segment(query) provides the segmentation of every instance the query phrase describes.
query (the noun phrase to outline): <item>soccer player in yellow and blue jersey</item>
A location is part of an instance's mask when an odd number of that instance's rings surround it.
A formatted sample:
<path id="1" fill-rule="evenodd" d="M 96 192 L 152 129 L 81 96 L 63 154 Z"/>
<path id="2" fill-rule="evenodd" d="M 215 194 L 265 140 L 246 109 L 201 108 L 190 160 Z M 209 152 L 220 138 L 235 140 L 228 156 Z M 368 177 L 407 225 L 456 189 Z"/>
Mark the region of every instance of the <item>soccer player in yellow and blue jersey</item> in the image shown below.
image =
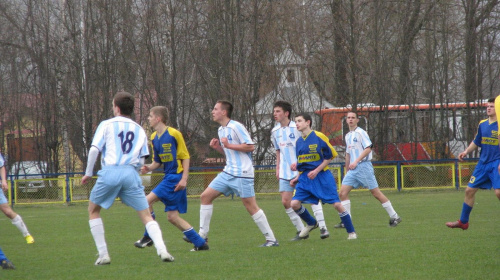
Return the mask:
<path id="1" fill-rule="evenodd" d="M 190 156 L 181 132 L 167 125 L 168 111 L 166 107 L 162 106 L 155 106 L 150 111 L 148 118 L 149 124 L 156 131 L 151 135 L 153 154 L 153 161 L 150 165 L 145 165 L 140 169 L 143 174 L 154 170 L 163 165 L 164 177 L 160 184 L 151 191 L 147 196 L 148 203 L 150 204 L 150 211 L 152 211 L 152 204 L 159 200 L 164 203 L 167 214 L 168 221 L 184 233 L 187 241 L 194 244 L 194 251 L 205 250 L 209 249 L 207 242 L 198 234 L 188 222 L 182 219 L 179 214 L 187 213 L 187 194 L 186 189 L 189 172 Z M 153 243 L 146 230 L 143 238 L 137 241 L 134 245 L 139 248 L 143 248 L 147 246 L 151 246 Z"/>
<path id="2" fill-rule="evenodd" d="M 465 191 L 465 197 L 460 218 L 456 221 L 452 222 L 447 222 L 446 225 L 451 228 L 460 228 L 463 230 L 467 230 L 469 226 L 469 217 L 474 205 L 475 197 L 476 192 L 480 189 L 489 189 L 494 188 L 497 198 L 500 199 L 500 175 L 498 170 L 500 162 L 500 153 L 498 137 L 498 123 L 496 113 L 495 99 L 491 97 L 488 101 L 486 112 L 487 110 L 488 119 L 480 121 L 475 139 L 470 144 L 458 157 L 461 162 L 463 158 L 479 147 L 481 147 L 480 157 Z"/>
<path id="3" fill-rule="evenodd" d="M 312 119 L 309 114 L 298 114 L 295 118 L 297 129 L 301 132 L 301 136 L 296 143 L 296 147 L 297 163 L 292 164 L 291 169 L 299 171 L 299 175 L 291 181 L 292 186 L 295 186 L 295 193 L 292 199 L 291 205 L 294 210 L 307 224 L 299 234 L 300 238 L 308 235 L 310 231 L 318 227 L 318 222 L 307 210 L 301 203 L 309 203 L 318 204 L 320 200 L 323 203 L 333 204 L 333 206 L 338 212 L 348 234 L 348 239 L 356 239 L 357 237 L 351 218 L 349 214 L 340 202 L 334 177 L 328 169 L 328 164 L 338 155 L 326 136 L 320 132 L 311 129 Z"/>

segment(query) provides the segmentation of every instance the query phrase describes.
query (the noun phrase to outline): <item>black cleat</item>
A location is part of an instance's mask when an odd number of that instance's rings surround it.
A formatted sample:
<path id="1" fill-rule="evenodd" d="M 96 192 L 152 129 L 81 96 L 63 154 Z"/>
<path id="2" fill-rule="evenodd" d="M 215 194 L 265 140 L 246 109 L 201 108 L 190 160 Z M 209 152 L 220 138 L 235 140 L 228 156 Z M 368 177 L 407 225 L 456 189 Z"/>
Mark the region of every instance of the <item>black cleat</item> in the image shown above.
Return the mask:
<path id="1" fill-rule="evenodd" d="M 152 246 L 154 244 L 151 238 L 150 237 L 144 236 L 143 238 L 139 240 L 134 243 L 134 246 L 138 248 L 143 248 Z"/>
<path id="2" fill-rule="evenodd" d="M 15 269 L 15 266 L 10 261 L 6 259 L 7 260 L 3 260 L 1 263 L 2 269 Z"/>
<path id="3" fill-rule="evenodd" d="M 196 247 L 196 246 L 192 249 L 190 250 L 193 251 L 198 251 L 209 250 L 209 248 L 208 243 L 204 243 L 201 247 Z"/>

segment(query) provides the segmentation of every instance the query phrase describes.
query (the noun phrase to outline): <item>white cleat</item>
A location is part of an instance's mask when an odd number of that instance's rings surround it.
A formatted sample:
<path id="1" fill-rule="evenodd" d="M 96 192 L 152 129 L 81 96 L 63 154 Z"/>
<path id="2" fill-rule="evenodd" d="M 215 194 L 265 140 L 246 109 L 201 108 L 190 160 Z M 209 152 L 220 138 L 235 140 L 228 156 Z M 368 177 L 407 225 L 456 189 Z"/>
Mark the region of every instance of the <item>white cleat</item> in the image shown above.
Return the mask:
<path id="1" fill-rule="evenodd" d="M 299 237 L 303 239 L 307 239 L 305 238 L 308 237 L 310 232 L 315 229 L 319 226 L 317 222 L 315 225 L 307 225 L 303 228 L 299 234 Z"/>
<path id="2" fill-rule="evenodd" d="M 352 232 L 348 234 L 348 238 L 346 239 L 350 240 L 354 240 L 357 239 L 357 235 L 356 232 Z"/>
<path id="3" fill-rule="evenodd" d="M 172 262 L 174 261 L 174 257 L 171 255 L 166 251 L 161 251 L 159 255 L 162 260 L 162 261 L 167 262 Z"/>
<path id="4" fill-rule="evenodd" d="M 95 265 L 107 265 L 111 263 L 111 261 L 109 255 L 105 255 L 102 257 L 100 257 L 96 260 Z"/>

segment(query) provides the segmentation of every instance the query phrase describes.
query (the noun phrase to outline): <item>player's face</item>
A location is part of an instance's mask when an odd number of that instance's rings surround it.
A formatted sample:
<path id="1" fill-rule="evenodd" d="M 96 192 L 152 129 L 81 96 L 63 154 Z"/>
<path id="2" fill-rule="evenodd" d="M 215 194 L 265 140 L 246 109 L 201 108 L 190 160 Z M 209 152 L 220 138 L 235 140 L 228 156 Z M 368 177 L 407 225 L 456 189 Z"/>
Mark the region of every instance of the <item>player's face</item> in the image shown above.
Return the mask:
<path id="1" fill-rule="evenodd" d="M 493 103 L 487 103 L 487 115 L 490 116 L 494 116 L 496 115 L 495 108 L 495 104 Z"/>
<path id="2" fill-rule="evenodd" d="M 151 112 L 150 112 L 148 118 L 149 124 L 153 129 L 159 122 L 159 117 L 158 117 Z"/>
<path id="3" fill-rule="evenodd" d="M 213 121 L 217 122 L 223 119 L 224 116 L 222 108 L 220 103 L 216 103 L 212 111 L 212 115 Z"/>
<path id="4" fill-rule="evenodd" d="M 295 122 L 296 124 L 297 130 L 302 132 L 303 131 L 307 128 L 309 127 L 309 123 L 301 116 L 295 118 Z"/>
<path id="5" fill-rule="evenodd" d="M 359 121 L 359 120 L 356 114 L 354 113 L 348 113 L 346 117 L 346 121 L 349 127 L 356 127 Z"/>
<path id="6" fill-rule="evenodd" d="M 277 107 L 273 109 L 273 114 L 275 121 L 280 122 L 287 119 L 287 116 L 283 109 L 281 107 Z"/>

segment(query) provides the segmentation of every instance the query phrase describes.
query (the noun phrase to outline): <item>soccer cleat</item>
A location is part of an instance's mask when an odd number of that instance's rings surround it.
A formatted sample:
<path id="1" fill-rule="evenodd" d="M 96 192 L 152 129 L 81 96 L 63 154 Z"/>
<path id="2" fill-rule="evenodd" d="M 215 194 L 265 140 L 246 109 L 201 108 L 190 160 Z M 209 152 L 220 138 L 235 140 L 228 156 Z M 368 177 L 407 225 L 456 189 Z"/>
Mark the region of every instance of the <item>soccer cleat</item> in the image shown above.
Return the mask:
<path id="1" fill-rule="evenodd" d="M 467 230 L 469 226 L 469 224 L 468 222 L 464 224 L 459 220 L 458 220 L 454 222 L 447 222 L 446 225 L 447 227 L 452 228 L 461 228 L 463 230 Z"/>
<path id="2" fill-rule="evenodd" d="M 143 236 L 143 238 L 139 240 L 134 243 L 134 246 L 138 248 L 143 248 L 152 246 L 154 244 L 151 238 L 146 236 Z"/>
<path id="3" fill-rule="evenodd" d="M 303 238 L 309 235 L 310 232 L 315 229 L 319 226 L 317 222 L 316 221 L 315 225 L 306 225 L 299 234 L 300 235 L 298 236 Z"/>
<path id="4" fill-rule="evenodd" d="M 325 228 L 327 227 L 324 227 L 320 229 L 320 237 L 321 239 L 325 239 L 329 237 L 330 236 L 329 231 Z"/>
<path id="5" fill-rule="evenodd" d="M 279 244 L 277 240 L 275 241 L 273 241 L 267 240 L 266 243 L 263 244 L 258 247 L 274 247 L 279 246 Z"/>
<path id="6" fill-rule="evenodd" d="M 171 255 L 170 255 L 166 250 L 161 252 L 160 253 L 159 255 L 163 262 L 172 262 L 174 261 L 174 257 Z"/>
<path id="7" fill-rule="evenodd" d="M 106 256 L 100 257 L 96 260 L 95 265 L 107 265 L 111 263 L 111 261 L 109 255 L 104 255 Z"/>
<path id="8" fill-rule="evenodd" d="M 290 240 L 293 241 L 297 241 L 304 240 L 310 237 L 308 236 L 310 235 L 304 236 L 306 237 L 301 237 L 299 236 L 300 232 L 301 231 L 298 231 L 295 237 Z"/>
<path id="9" fill-rule="evenodd" d="M 35 242 L 33 237 L 31 235 L 27 235 L 26 237 L 25 235 L 25 239 L 27 243 L 28 244 L 33 244 Z"/>
<path id="10" fill-rule="evenodd" d="M 196 247 L 196 246 L 192 249 L 189 251 L 198 251 L 209 250 L 209 248 L 208 243 L 203 244 L 201 247 Z"/>
<path id="11" fill-rule="evenodd" d="M 400 218 L 399 216 L 396 218 L 390 218 L 389 224 L 391 227 L 395 227 L 400 223 L 402 222 L 401 216 Z"/>
<path id="12" fill-rule="evenodd" d="M 334 228 L 345 228 L 345 225 L 341 222 L 338 224 L 334 225 Z"/>
<path id="13" fill-rule="evenodd" d="M 15 266 L 8 260 L 6 259 L 1 261 L 1 265 L 2 269 L 15 269 Z"/>
<path id="14" fill-rule="evenodd" d="M 356 232 L 350 232 L 352 233 L 348 233 L 348 238 L 346 239 L 350 240 L 354 240 L 357 239 L 357 235 Z"/>

